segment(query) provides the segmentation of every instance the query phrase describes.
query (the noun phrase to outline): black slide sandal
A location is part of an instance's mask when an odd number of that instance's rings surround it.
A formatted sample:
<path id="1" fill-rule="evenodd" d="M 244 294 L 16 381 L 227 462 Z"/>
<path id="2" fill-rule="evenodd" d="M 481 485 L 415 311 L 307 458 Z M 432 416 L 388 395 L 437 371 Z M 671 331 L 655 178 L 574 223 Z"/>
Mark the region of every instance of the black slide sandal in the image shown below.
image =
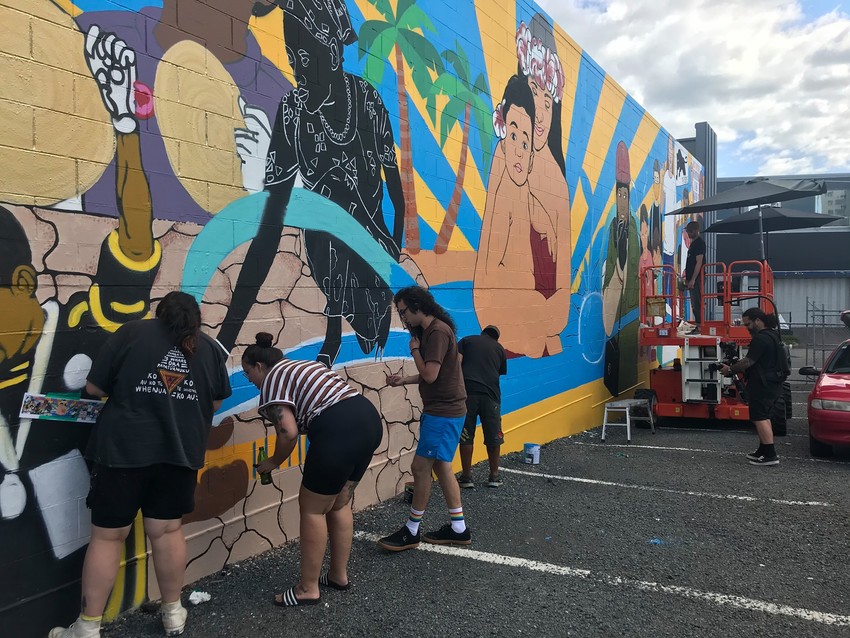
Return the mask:
<path id="1" fill-rule="evenodd" d="M 350 581 L 346 585 L 342 585 L 330 579 L 327 573 L 323 573 L 319 579 L 319 585 L 330 588 L 340 591 L 346 591 L 350 589 L 351 585 Z"/>
<path id="2" fill-rule="evenodd" d="M 275 606 L 282 607 L 290 607 L 316 605 L 321 602 L 321 598 L 313 599 L 298 599 L 295 592 L 295 588 L 294 586 L 282 593 L 275 594 L 274 599 Z"/>

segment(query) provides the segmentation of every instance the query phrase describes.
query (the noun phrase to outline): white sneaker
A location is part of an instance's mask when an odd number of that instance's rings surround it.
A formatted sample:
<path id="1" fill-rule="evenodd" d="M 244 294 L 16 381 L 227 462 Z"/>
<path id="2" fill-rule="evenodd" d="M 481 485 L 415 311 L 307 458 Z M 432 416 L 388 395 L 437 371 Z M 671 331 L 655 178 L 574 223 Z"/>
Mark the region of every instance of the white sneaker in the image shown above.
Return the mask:
<path id="1" fill-rule="evenodd" d="M 163 603 L 161 607 L 163 625 L 167 636 L 175 636 L 183 633 L 187 622 L 188 612 L 182 605 L 179 600 L 172 603 Z"/>
<path id="2" fill-rule="evenodd" d="M 100 628 L 101 624 L 100 621 L 85 621 L 79 618 L 74 623 L 67 628 L 57 627 L 52 629 L 48 634 L 48 638 L 101 638 Z"/>
<path id="3" fill-rule="evenodd" d="M 692 332 L 696 327 L 695 325 L 685 321 L 682 321 L 677 328 L 677 335 L 682 336 L 686 335 Z"/>

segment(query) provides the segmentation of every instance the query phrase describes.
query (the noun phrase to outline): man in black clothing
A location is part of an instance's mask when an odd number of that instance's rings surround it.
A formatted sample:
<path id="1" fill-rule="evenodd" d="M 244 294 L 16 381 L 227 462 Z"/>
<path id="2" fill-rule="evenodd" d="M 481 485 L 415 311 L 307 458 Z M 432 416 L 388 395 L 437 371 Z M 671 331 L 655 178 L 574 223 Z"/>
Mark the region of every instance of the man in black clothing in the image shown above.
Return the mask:
<path id="1" fill-rule="evenodd" d="M 691 241 L 688 249 L 685 272 L 685 286 L 690 292 L 691 305 L 696 326 L 700 325 L 702 318 L 702 297 L 701 293 L 702 277 L 702 269 L 704 264 L 706 249 L 706 245 L 700 234 L 699 221 L 690 221 L 686 227 L 686 232 Z"/>
<path id="2" fill-rule="evenodd" d="M 771 412 L 782 391 L 782 381 L 778 376 L 778 341 L 768 333 L 775 327 L 775 319 L 756 307 L 747 309 L 743 314 L 742 323 L 753 334 L 746 356 L 730 366 L 723 363 L 719 370 L 725 377 L 742 371 L 745 375 L 750 417 L 756 428 L 760 443 L 756 451 L 746 456 L 752 465 L 763 466 L 778 465 L 779 461 L 775 449 L 773 432 L 771 422 Z"/>
<path id="3" fill-rule="evenodd" d="M 499 376 L 507 374 L 506 352 L 498 341 L 500 333 L 496 326 L 489 325 L 478 335 L 464 337 L 458 344 L 458 351 L 462 356 L 462 368 L 467 397 L 467 409 L 466 418 L 460 439 L 460 452 L 462 467 L 462 473 L 458 480 L 460 487 L 465 488 L 475 487 L 470 474 L 471 470 L 474 439 L 477 420 L 481 419 L 484 441 L 488 453 L 489 469 L 488 487 L 498 487 L 503 485 L 498 473 L 500 454 L 500 447 L 504 440 L 501 425 Z"/>

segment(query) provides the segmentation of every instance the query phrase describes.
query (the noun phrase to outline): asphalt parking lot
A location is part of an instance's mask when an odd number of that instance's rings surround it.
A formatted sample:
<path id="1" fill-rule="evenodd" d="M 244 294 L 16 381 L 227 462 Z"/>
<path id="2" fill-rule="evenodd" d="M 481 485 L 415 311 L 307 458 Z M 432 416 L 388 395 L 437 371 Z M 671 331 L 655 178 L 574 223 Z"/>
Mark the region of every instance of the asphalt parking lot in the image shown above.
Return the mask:
<path id="1" fill-rule="evenodd" d="M 518 453 L 504 458 L 504 487 L 494 489 L 481 486 L 463 491 L 465 513 L 473 534 L 473 545 L 461 549 L 422 545 L 416 550 L 391 555 L 379 549 L 373 539 L 400 527 L 408 511 L 401 497 L 356 515 L 350 591 L 324 593 L 321 606 L 284 610 L 271 605 L 273 593 L 297 581 L 298 545 L 294 543 L 243 562 L 186 589 L 209 592 L 212 601 L 191 608 L 186 637 L 277 636 L 503 636 L 536 635 L 591 637 L 733 636 L 818 637 L 850 636 L 850 571 L 847 566 L 850 454 L 822 462 L 809 457 L 805 411 L 806 384 L 794 383 L 795 418 L 789 422 L 789 436 L 776 440 L 781 462 L 778 467 L 752 467 L 743 457 L 758 445 L 753 429 L 706 428 L 703 424 L 666 424 L 654 434 L 638 429 L 627 446 L 623 429 L 609 430 L 606 444 L 601 444 L 599 428 L 543 446 L 540 465 L 524 465 Z M 162 636 L 158 614 L 139 611 L 126 615 L 103 632 L 108 637 Z M 423 524 L 426 531 L 448 521 L 442 495 L 436 489 Z M 479 463 L 473 477 L 483 482 L 487 469 Z"/>

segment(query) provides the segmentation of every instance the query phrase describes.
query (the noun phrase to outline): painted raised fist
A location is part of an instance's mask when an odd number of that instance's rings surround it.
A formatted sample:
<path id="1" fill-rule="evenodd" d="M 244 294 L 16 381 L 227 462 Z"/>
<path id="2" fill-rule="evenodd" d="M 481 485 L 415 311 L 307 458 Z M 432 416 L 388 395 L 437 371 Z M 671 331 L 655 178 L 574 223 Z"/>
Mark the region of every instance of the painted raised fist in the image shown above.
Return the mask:
<path id="1" fill-rule="evenodd" d="M 136 52 L 114 33 L 102 31 L 98 25 L 92 25 L 86 35 L 85 46 L 85 55 L 88 66 L 100 90 L 103 101 L 112 118 L 115 129 L 122 133 L 131 133 L 137 128 L 135 96 L 136 64 Z"/>

